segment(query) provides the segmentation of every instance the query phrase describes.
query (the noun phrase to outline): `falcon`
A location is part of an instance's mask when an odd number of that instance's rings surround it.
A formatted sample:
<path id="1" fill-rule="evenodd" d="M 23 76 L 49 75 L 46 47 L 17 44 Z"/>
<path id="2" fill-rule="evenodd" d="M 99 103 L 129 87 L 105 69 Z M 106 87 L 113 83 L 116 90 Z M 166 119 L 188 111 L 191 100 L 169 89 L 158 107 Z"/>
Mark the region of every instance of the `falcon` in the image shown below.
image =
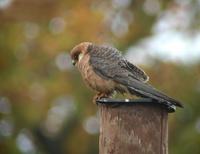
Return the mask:
<path id="1" fill-rule="evenodd" d="M 97 93 L 94 98 L 95 101 L 102 98 L 108 98 L 112 96 L 113 92 L 118 92 L 123 94 L 126 93 L 137 96 L 146 98 L 150 98 L 164 104 L 174 105 L 179 107 L 183 107 L 181 103 L 174 99 L 159 91 L 149 84 L 147 83 L 149 78 L 143 70 L 126 60 L 118 50 L 112 47 L 101 45 L 97 45 L 90 42 L 84 42 L 77 45 L 72 49 L 70 53 L 73 65 L 77 67 L 81 74 L 87 86 L 94 90 Z"/>

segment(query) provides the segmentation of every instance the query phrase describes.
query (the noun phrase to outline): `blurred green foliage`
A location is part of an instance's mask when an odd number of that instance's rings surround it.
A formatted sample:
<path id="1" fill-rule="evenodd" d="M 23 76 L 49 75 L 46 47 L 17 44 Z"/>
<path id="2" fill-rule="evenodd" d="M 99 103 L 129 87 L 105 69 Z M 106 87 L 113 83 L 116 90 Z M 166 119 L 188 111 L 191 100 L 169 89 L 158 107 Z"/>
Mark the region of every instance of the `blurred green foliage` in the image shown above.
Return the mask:
<path id="1" fill-rule="evenodd" d="M 124 51 L 144 38 L 152 35 L 152 28 L 158 19 L 161 18 L 164 11 L 179 10 L 180 1 L 166 0 L 161 1 L 157 0 L 108 0 L 78 0 L 74 1 L 66 0 L 45 0 L 41 1 L 37 0 L 1 0 L 0 3 L 0 117 L 0 153 L 5 154 L 38 154 L 93 154 L 98 153 L 98 118 L 97 107 L 91 101 L 94 94 L 86 88 L 77 70 L 73 68 L 70 61 L 69 52 L 75 45 L 83 41 L 89 41 L 101 44 L 104 43 L 113 45 L 122 51 Z M 151 83 L 171 96 L 183 101 L 185 106 L 184 110 L 179 110 L 174 114 L 170 114 L 169 129 L 169 153 L 177 154 L 200 153 L 200 102 L 200 63 L 191 64 L 191 65 L 167 62 L 163 62 L 157 59 L 153 59 L 153 63 L 145 69 L 151 78 Z M 190 20 L 190 25 L 184 30 L 189 33 L 198 32 L 200 21 L 195 19 L 199 16 L 199 9 L 195 0 L 191 0 L 188 5 L 193 8 L 193 15 Z"/>

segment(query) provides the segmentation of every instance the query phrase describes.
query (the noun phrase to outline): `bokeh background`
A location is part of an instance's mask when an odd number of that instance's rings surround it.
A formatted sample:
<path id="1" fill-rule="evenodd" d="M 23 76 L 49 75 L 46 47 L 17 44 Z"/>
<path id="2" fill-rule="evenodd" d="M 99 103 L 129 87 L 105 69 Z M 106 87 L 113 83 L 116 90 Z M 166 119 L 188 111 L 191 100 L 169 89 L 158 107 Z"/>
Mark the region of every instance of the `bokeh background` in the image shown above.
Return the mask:
<path id="1" fill-rule="evenodd" d="M 98 137 L 99 127 L 97 107 L 91 101 L 94 93 L 86 88 L 78 72 L 71 64 L 69 52 L 75 45 L 83 41 L 90 41 L 99 44 L 107 44 L 117 48 L 132 62 L 145 69 L 151 78 L 150 83 L 171 96 L 184 102 L 185 109 L 178 109 L 176 113 L 169 115 L 169 154 L 200 154 L 200 19 L 200 0 L 79 0 L 0 0 L 0 154 L 98 154 Z"/>

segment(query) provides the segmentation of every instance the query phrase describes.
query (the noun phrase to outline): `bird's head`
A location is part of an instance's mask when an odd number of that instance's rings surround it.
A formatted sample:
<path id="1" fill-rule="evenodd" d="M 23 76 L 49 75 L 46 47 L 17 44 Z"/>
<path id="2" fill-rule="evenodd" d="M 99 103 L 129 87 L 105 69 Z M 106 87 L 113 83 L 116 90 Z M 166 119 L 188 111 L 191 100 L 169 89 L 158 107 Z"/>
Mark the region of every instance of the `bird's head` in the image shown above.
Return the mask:
<path id="1" fill-rule="evenodd" d="M 79 62 L 88 51 L 88 46 L 93 44 L 90 42 L 84 42 L 82 43 L 81 43 L 77 45 L 72 49 L 70 53 L 72 61 L 72 64 L 75 65 Z"/>

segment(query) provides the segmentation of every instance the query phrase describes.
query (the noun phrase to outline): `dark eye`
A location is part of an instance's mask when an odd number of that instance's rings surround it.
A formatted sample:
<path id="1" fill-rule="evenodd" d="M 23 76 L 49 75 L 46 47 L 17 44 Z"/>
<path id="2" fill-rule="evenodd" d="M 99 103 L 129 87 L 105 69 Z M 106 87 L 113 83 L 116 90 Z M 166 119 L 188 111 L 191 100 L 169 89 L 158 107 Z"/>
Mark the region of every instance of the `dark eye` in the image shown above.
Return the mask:
<path id="1" fill-rule="evenodd" d="M 78 60 L 79 53 L 78 55 L 77 53 L 74 57 L 75 60 Z"/>

